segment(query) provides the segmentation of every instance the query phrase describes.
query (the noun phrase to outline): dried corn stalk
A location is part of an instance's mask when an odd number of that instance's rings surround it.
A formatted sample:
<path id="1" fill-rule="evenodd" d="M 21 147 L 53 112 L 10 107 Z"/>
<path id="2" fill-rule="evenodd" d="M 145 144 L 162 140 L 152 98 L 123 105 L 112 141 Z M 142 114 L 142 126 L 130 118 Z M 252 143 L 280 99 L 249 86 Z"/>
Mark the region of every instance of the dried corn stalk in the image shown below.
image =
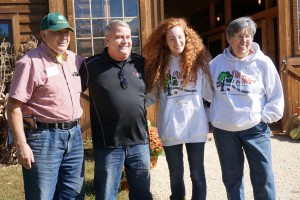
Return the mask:
<path id="1" fill-rule="evenodd" d="M 9 144 L 9 133 L 6 120 L 5 108 L 8 96 L 8 92 L 16 61 L 20 59 L 26 52 L 33 48 L 37 47 L 38 42 L 32 35 L 31 38 L 27 43 L 22 43 L 20 49 L 16 50 L 14 48 L 11 44 L 3 40 L 0 45 L 0 164 L 16 164 L 16 152 L 15 148 L 13 144 Z"/>

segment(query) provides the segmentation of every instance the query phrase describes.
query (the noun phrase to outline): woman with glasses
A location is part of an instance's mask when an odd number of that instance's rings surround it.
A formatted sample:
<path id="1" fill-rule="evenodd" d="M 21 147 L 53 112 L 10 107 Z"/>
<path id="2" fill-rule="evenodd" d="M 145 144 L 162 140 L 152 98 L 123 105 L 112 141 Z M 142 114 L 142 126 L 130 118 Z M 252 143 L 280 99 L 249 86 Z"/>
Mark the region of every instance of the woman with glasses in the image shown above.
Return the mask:
<path id="1" fill-rule="evenodd" d="M 204 146 L 207 139 L 208 127 L 208 121 L 205 112 L 202 97 L 210 101 L 212 97 L 212 92 L 209 81 L 208 63 L 210 59 L 210 55 L 203 44 L 202 40 L 196 32 L 189 27 L 184 19 L 180 18 L 171 18 L 164 21 L 153 31 L 145 45 L 144 50 L 144 55 L 146 59 L 145 76 L 148 95 L 147 104 L 150 104 L 159 99 L 158 118 L 157 123 L 159 135 L 162 140 L 170 175 L 171 194 L 170 199 L 182 200 L 185 199 L 185 188 L 183 175 L 184 171 L 183 160 L 183 144 L 185 144 L 189 162 L 191 181 L 192 179 L 192 199 L 202 200 L 206 199 L 206 182 L 204 170 Z"/>
<path id="2" fill-rule="evenodd" d="M 252 41 L 256 31 L 256 24 L 250 17 L 242 17 L 232 21 L 228 26 L 226 30 L 226 36 L 229 46 L 223 53 L 219 55 L 210 62 L 210 70 L 215 94 L 210 107 L 210 114 L 215 142 L 217 148 L 222 171 L 222 176 L 224 184 L 226 188 L 228 199 L 244 199 L 243 171 L 244 167 L 244 157 L 246 156 L 249 165 L 251 182 L 253 187 L 253 195 L 255 200 L 271 200 L 276 199 L 271 153 L 270 130 L 267 124 L 278 121 L 283 116 L 284 100 L 283 93 L 280 79 L 277 71 L 271 59 L 265 55 L 260 49 L 258 44 Z"/>

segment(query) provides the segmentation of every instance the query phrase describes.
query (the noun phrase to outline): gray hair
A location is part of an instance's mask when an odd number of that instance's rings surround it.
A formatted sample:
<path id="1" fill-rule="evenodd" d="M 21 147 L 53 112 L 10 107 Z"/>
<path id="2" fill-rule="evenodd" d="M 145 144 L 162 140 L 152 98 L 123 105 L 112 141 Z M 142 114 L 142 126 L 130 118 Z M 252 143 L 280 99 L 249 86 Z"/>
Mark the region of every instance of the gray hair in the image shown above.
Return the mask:
<path id="1" fill-rule="evenodd" d="M 124 21 L 120 20 L 113 20 L 109 22 L 105 27 L 105 36 L 108 36 L 113 30 L 115 26 L 122 26 L 126 27 L 130 29 L 130 28 L 129 24 Z"/>
<path id="2" fill-rule="evenodd" d="M 234 36 L 234 34 L 240 31 L 245 28 L 249 30 L 251 34 L 251 35 L 253 38 L 256 32 L 256 23 L 249 17 L 240 17 L 230 22 L 226 29 L 226 34 L 227 38 L 230 38 Z"/>

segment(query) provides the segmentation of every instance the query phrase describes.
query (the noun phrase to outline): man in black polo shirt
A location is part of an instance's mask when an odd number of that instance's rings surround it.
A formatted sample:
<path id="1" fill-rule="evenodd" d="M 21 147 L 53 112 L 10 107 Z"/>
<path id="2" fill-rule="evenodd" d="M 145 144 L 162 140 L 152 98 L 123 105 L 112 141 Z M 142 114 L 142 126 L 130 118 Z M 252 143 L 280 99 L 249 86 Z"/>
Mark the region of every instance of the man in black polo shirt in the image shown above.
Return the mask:
<path id="1" fill-rule="evenodd" d="M 96 199 L 102 200 L 115 199 L 117 194 L 123 166 L 125 166 L 126 175 L 130 186 L 129 196 L 131 200 L 145 200 L 152 199 L 150 188 L 150 165 L 149 136 L 147 126 L 145 100 L 145 85 L 143 77 L 144 63 L 144 58 L 137 54 L 131 52 L 132 45 L 131 30 L 128 24 L 119 20 L 114 20 L 105 27 L 105 39 L 107 46 L 102 53 L 88 58 L 83 63 L 80 70 L 83 92 L 88 86 L 90 98 L 90 112 L 95 164 L 95 177 L 94 182 Z"/>

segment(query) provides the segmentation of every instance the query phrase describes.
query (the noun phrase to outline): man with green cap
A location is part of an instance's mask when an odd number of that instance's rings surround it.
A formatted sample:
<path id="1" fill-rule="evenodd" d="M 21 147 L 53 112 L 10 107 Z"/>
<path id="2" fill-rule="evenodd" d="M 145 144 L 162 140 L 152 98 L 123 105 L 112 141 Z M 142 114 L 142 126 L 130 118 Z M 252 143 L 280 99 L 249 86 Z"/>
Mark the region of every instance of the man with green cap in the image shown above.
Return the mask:
<path id="1" fill-rule="evenodd" d="M 16 143 L 18 162 L 22 165 L 25 194 L 26 200 L 75 199 L 84 199 L 84 152 L 80 125 L 79 120 L 83 112 L 80 103 L 81 86 L 80 77 L 78 74 L 79 68 L 83 58 L 75 54 L 67 49 L 70 41 L 70 35 L 69 31 L 74 31 L 64 16 L 57 12 L 53 12 L 45 16 L 42 20 L 40 25 L 42 42 L 37 48 L 29 51 L 17 62 L 9 93 L 8 110 L 8 122 Z"/>

